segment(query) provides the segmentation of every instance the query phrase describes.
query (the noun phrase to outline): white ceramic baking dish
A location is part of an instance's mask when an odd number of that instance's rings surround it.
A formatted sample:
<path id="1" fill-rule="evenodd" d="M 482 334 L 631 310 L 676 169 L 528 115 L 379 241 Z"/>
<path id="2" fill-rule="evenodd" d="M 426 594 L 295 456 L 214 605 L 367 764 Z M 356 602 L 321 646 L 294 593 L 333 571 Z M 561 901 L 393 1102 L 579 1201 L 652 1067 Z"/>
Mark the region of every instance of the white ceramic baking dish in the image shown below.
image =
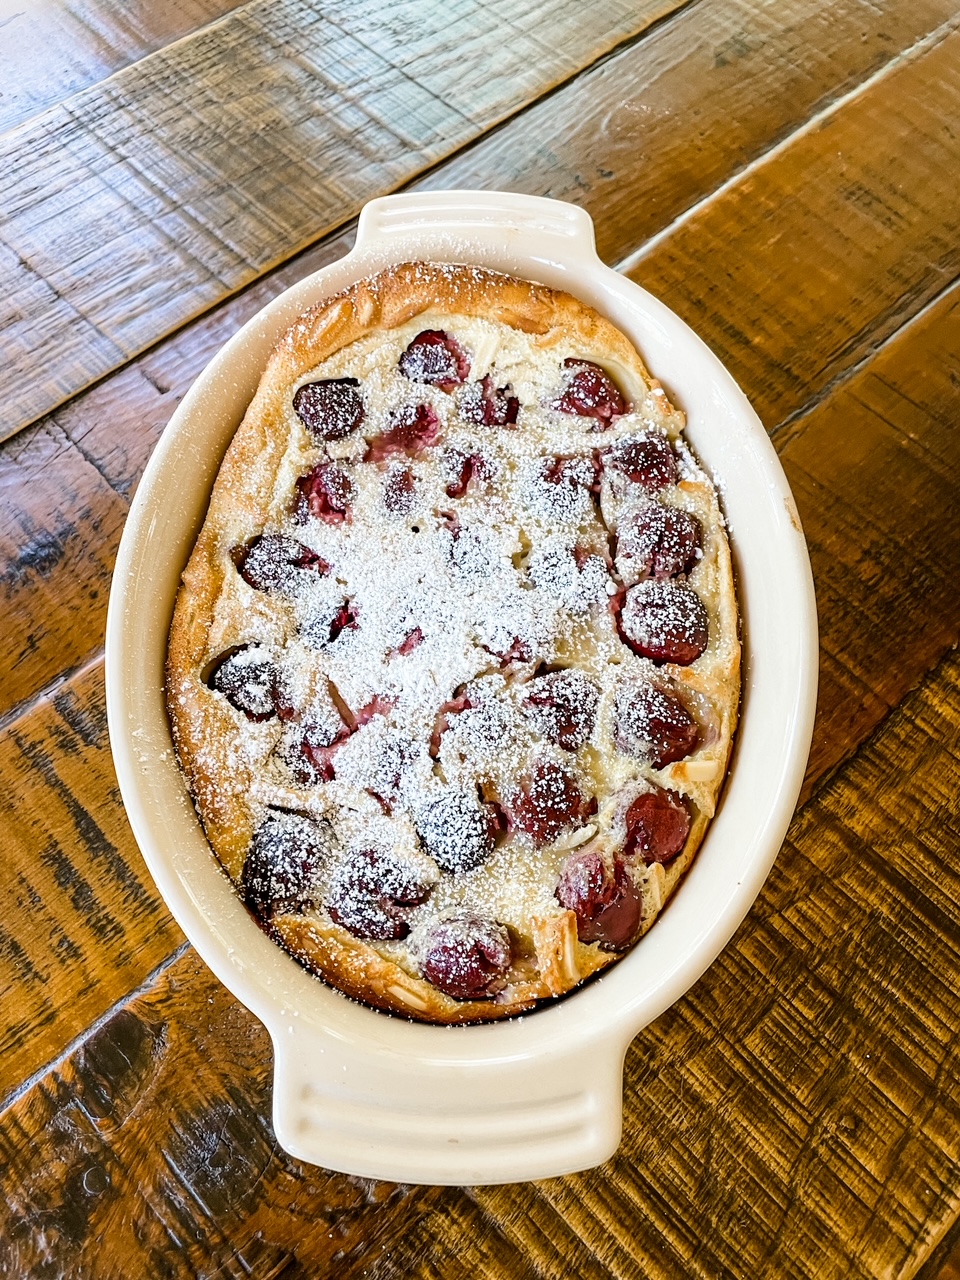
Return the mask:
<path id="1" fill-rule="evenodd" d="M 280 1144 L 300 1159 L 352 1174 L 409 1182 L 475 1184 L 538 1178 L 590 1167 L 613 1155 L 621 1137 L 622 1059 L 633 1036 L 687 990 L 721 950 L 753 902 L 780 847 L 797 798 L 811 738 L 818 666 L 815 604 L 808 558 L 791 492 L 760 422 L 720 361 L 665 305 L 599 261 L 589 215 L 569 204 L 510 194 L 459 191 L 386 197 L 364 207 L 353 252 L 282 294 L 241 329 L 207 367 L 170 420 L 136 492 L 118 556 L 107 623 L 106 660 L 109 728 L 119 782 L 131 825 L 156 884 L 184 932 L 221 981 L 268 1027 L 275 1050 L 274 1125 Z M 162 691 L 165 648 L 179 577 L 199 529 L 220 459 L 251 398 L 274 341 L 305 307 L 387 264 L 411 259 L 477 263 L 567 289 L 605 314 L 634 340 L 649 366 L 688 415 L 688 437 L 721 486 L 733 544 L 745 643 L 743 716 L 723 803 L 691 871 L 658 923 L 626 957 L 587 988 L 533 1014 L 498 1024 L 452 1028 L 414 1024 L 361 1007 L 309 975 L 264 935 L 248 914 L 210 853 L 174 758 Z"/>

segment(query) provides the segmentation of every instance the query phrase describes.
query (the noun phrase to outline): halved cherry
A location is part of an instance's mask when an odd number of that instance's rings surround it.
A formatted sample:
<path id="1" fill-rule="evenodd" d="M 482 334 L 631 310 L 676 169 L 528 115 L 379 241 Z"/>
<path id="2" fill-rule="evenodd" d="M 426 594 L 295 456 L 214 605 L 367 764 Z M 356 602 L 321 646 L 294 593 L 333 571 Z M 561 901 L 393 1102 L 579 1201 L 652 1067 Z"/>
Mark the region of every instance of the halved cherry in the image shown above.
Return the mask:
<path id="1" fill-rule="evenodd" d="M 488 373 L 479 381 L 474 382 L 465 387 L 459 398 L 458 408 L 462 419 L 475 425 L 511 427 L 517 424 L 520 404 L 509 385 L 497 388 Z"/>
<path id="2" fill-rule="evenodd" d="M 324 865 L 333 848 L 333 834 L 328 824 L 299 813 L 270 809 L 255 833 L 242 868 L 241 889 L 245 903 L 258 914 L 266 918 L 281 912 L 303 912 L 320 906 L 321 878 Z"/>
<path id="3" fill-rule="evenodd" d="M 441 330 L 425 330 L 416 336 L 401 355 L 399 362 L 399 369 L 402 375 L 413 381 L 435 386 L 448 393 L 466 381 L 470 372 L 469 357 L 455 338 Z"/>
<path id="4" fill-rule="evenodd" d="M 334 462 L 321 462 L 297 481 L 294 517 L 302 524 L 311 516 L 330 524 L 339 524 L 350 519 L 350 507 L 355 495 L 355 489 L 349 474 Z"/>
<path id="5" fill-rule="evenodd" d="M 279 670 L 266 653 L 255 646 L 242 646 L 222 654 L 213 667 L 206 681 L 210 688 L 222 694 L 228 702 L 252 721 L 261 722 L 277 715 L 280 679 Z"/>
<path id="6" fill-rule="evenodd" d="M 512 947 L 507 929 L 500 923 L 471 912 L 464 911 L 438 923 L 427 937 L 423 951 L 422 970 L 423 976 L 445 994 L 461 1000 L 480 999 L 494 995 L 503 985 L 503 980 L 512 962 Z"/>
<path id="7" fill-rule="evenodd" d="M 615 858 L 611 874 L 599 852 L 584 851 L 573 854 L 564 864 L 555 893 L 560 905 L 576 914 L 578 939 L 583 943 L 599 943 L 602 950 L 622 950 L 630 945 L 640 925 L 642 916 L 642 898 L 622 860 Z"/>
<path id="8" fill-rule="evenodd" d="M 304 641 L 312 647 L 318 649 L 323 649 L 334 642 L 344 631 L 355 629 L 359 626 L 359 608 L 352 600 L 345 599 L 339 604 L 335 602 L 321 602 L 314 611 L 301 619 L 299 632 Z"/>
<path id="9" fill-rule="evenodd" d="M 493 850 L 498 825 L 496 816 L 491 807 L 480 802 L 475 789 L 448 787 L 440 796 L 423 807 L 416 817 L 417 832 L 425 849 L 443 871 L 453 874 L 461 874 L 473 870 L 484 862 Z"/>
<path id="10" fill-rule="evenodd" d="M 682 509 L 653 503 L 643 509 L 628 512 L 621 521 L 617 531 L 617 562 L 628 572 L 628 580 L 635 582 L 648 575 L 656 579 L 666 579 L 689 573 L 700 558 L 702 545 L 702 527 L 696 516 Z"/>
<path id="11" fill-rule="evenodd" d="M 445 491 L 448 497 L 455 498 L 463 497 L 474 480 L 483 481 L 490 478 L 491 471 L 489 460 L 482 454 L 467 454 L 456 448 L 450 448 L 444 456 L 444 472 L 447 482 Z"/>
<path id="12" fill-rule="evenodd" d="M 302 573 L 303 570 L 321 575 L 329 573 L 330 565 L 316 553 L 297 540 L 287 535 L 274 533 L 261 535 L 234 549 L 231 554 L 240 575 L 251 586 L 259 591 L 295 593 L 306 580 Z"/>
<path id="13" fill-rule="evenodd" d="M 416 458 L 424 456 L 426 450 L 439 442 L 441 431 L 440 420 L 433 407 L 427 404 L 403 406 L 389 415 L 383 432 L 369 440 L 362 461 L 369 462 L 381 461 L 396 455 L 405 455 Z"/>
<path id="14" fill-rule="evenodd" d="M 695 661 L 706 649 L 709 637 L 709 619 L 705 608 L 696 593 L 687 586 L 671 581 L 650 580 L 635 585 L 627 591 L 619 617 L 620 635 L 633 651 L 658 663 L 674 663 L 685 667 Z"/>
<path id="15" fill-rule="evenodd" d="M 585 799 L 575 778 L 571 772 L 552 760 L 541 759 L 534 762 L 532 769 L 521 781 L 520 788 L 507 799 L 507 809 L 511 825 L 529 835 L 538 848 L 555 840 L 566 830 L 582 822 L 596 808 L 596 802 Z"/>
<path id="16" fill-rule="evenodd" d="M 364 404 L 359 382 L 355 377 L 323 380 L 305 384 L 298 388 L 293 397 L 293 407 L 309 432 L 319 441 L 330 441 L 344 438 L 359 427 L 364 417 Z"/>
<path id="17" fill-rule="evenodd" d="M 406 515 L 412 510 L 415 499 L 416 485 L 415 478 L 410 469 L 395 464 L 389 471 L 384 487 L 383 500 L 385 508 L 393 515 Z"/>
<path id="18" fill-rule="evenodd" d="M 587 742 L 593 731 L 600 694 L 598 687 L 580 671 L 570 669 L 541 675 L 530 681 L 521 705 L 524 713 L 542 735 L 566 750 L 575 751 Z"/>
<path id="19" fill-rule="evenodd" d="M 653 786 L 650 791 L 641 794 L 631 803 L 625 815 L 627 833 L 623 851 L 624 858 L 639 858 L 646 864 L 670 862 L 684 848 L 691 826 L 691 816 L 683 800 L 677 793 Z"/>

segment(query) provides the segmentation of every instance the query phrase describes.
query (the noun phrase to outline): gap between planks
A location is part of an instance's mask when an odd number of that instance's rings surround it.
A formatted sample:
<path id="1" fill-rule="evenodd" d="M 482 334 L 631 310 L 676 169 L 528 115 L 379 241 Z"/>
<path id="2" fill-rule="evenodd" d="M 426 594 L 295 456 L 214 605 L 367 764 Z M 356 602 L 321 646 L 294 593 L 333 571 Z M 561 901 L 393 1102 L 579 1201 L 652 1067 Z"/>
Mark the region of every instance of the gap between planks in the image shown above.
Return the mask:
<path id="1" fill-rule="evenodd" d="M 60 673 L 27 698 L 21 700 L 0 717 L 0 734 L 14 727 L 17 722 L 32 715 L 42 703 L 49 700 L 65 685 L 83 677 L 93 668 L 104 663 L 104 649 L 102 644 L 80 662 Z"/>
<path id="2" fill-rule="evenodd" d="M 827 121 L 903 66 L 927 53 L 960 28 L 960 15 L 948 20 L 895 56 L 876 71 L 845 93 L 832 100 L 772 146 L 733 173 L 710 192 L 691 204 L 637 248 L 614 264 L 617 272 L 628 273 L 641 263 L 663 242 L 738 185 L 793 146 L 798 140 L 815 132 Z M 800 411 L 790 417 L 800 416 Z"/>
<path id="3" fill-rule="evenodd" d="M 0 1118 L 53 1071 L 57 1070 L 95 1034 L 130 1003 L 154 988 L 157 982 L 169 968 L 192 948 L 190 941 L 184 941 L 155 967 L 138 986 L 118 999 L 69 1042 L 57 1056 L 35 1071 L 0 1100 Z"/>
<path id="4" fill-rule="evenodd" d="M 913 328 L 917 326 L 960 285 L 960 275 L 954 275 L 917 310 L 900 321 L 897 327 L 870 345 L 861 357 L 830 379 L 805 402 L 768 429 L 768 434 L 778 453 L 789 445 L 802 431 L 802 421 L 835 393 L 862 372 L 897 339 L 905 335 Z"/>

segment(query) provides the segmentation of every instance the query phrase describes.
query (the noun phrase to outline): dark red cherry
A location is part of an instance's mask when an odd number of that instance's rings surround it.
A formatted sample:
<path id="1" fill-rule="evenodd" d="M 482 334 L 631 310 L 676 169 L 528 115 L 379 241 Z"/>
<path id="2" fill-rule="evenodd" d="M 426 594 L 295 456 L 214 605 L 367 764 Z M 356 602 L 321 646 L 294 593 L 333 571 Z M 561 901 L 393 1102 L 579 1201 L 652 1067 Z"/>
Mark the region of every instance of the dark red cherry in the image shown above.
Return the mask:
<path id="1" fill-rule="evenodd" d="M 571 856 L 563 867 L 555 893 L 560 905 L 576 914 L 578 939 L 583 943 L 599 942 L 602 950 L 623 950 L 630 945 L 640 925 L 642 916 L 642 898 L 623 862 L 615 859 L 612 875 L 608 870 L 602 857 L 596 852 L 582 851 Z"/>
<path id="2" fill-rule="evenodd" d="M 508 386 L 496 388 L 489 373 L 482 380 L 474 382 L 465 387 L 459 398 L 459 412 L 462 419 L 475 425 L 507 427 L 516 425 L 520 406 L 518 398 L 511 394 L 512 389 Z"/>
<path id="3" fill-rule="evenodd" d="M 355 936 L 375 940 L 401 939 L 409 933 L 408 908 L 423 902 L 429 896 L 430 888 L 417 874 L 415 870 L 390 851 L 368 849 L 353 853 L 336 870 L 331 880 L 326 905 L 332 919 Z"/>
<path id="4" fill-rule="evenodd" d="M 468 695 L 462 692 L 457 696 L 441 705 L 437 713 L 433 732 L 431 738 L 429 752 L 434 759 L 438 759 L 442 735 L 450 726 L 451 719 L 473 705 Z"/>
<path id="5" fill-rule="evenodd" d="M 383 499 L 385 508 L 393 515 L 407 515 L 414 506 L 416 485 L 415 477 L 409 469 L 394 465 L 389 472 L 384 486 Z"/>
<path id="6" fill-rule="evenodd" d="M 360 426 L 364 417 L 364 406 L 359 381 L 354 378 L 323 380 L 302 385 L 295 393 L 293 399 L 294 409 L 310 433 L 320 441 L 329 441 L 342 439 Z"/>
<path id="7" fill-rule="evenodd" d="M 279 810 L 270 810 L 254 835 L 241 872 L 241 891 L 246 904 L 259 915 L 267 918 L 281 912 L 303 912 L 320 906 L 320 884 L 323 868 L 334 847 L 334 836 L 328 824 L 301 814 Z"/>
<path id="8" fill-rule="evenodd" d="M 411 380 L 435 386 L 448 393 L 466 381 L 470 372 L 470 361 L 460 344 L 455 338 L 441 330 L 425 330 L 414 338 L 400 357 L 399 366 L 401 374 Z"/>
<path id="9" fill-rule="evenodd" d="M 591 456 L 564 457 L 558 456 L 543 459 L 541 475 L 544 482 L 551 485 L 560 486 L 573 490 L 581 487 L 595 493 L 598 489 L 598 462 Z"/>
<path id="10" fill-rule="evenodd" d="M 658 579 L 666 579 L 690 572 L 700 557 L 702 545 L 702 528 L 696 516 L 684 510 L 654 503 L 640 510 L 628 512 L 621 521 L 617 531 L 617 557 L 627 562 L 628 580 L 635 581 L 648 576 Z"/>
<path id="11" fill-rule="evenodd" d="M 579 671 L 571 669 L 538 676 L 529 682 L 522 706 L 524 713 L 542 735 L 566 750 L 575 751 L 587 742 L 593 731 L 600 694 L 597 686 Z"/>
<path id="12" fill-rule="evenodd" d="M 623 686 L 617 691 L 614 710 L 614 738 L 619 751 L 650 763 L 658 769 L 687 756 L 695 750 L 699 739 L 698 725 L 678 696 L 644 681 L 637 681 Z"/>
<path id="13" fill-rule="evenodd" d="M 354 483 L 343 468 L 332 462 L 321 462 L 308 473 L 297 480 L 297 493 L 294 510 L 295 517 L 301 524 L 311 517 L 336 525 L 350 519 L 350 507 L 355 495 Z"/>
<path id="14" fill-rule="evenodd" d="M 625 816 L 627 834 L 623 852 L 625 858 L 637 857 L 647 864 L 668 862 L 682 850 L 690 830 L 691 822 L 690 814 L 683 800 L 677 793 L 654 787 L 651 791 L 641 794 L 630 805 Z"/>
<path id="15" fill-rule="evenodd" d="M 568 371 L 565 378 L 563 391 L 552 407 L 563 413 L 595 419 L 600 430 L 609 426 L 614 418 L 627 412 L 627 404 L 623 395 L 611 377 L 596 363 L 569 357 L 564 362 L 564 369 Z"/>
<path id="16" fill-rule="evenodd" d="M 651 494 L 657 493 L 666 487 L 677 483 L 678 473 L 676 458 L 668 438 L 659 431 L 627 437 L 618 442 L 602 455 L 603 465 L 622 474 Z"/>
<path id="17" fill-rule="evenodd" d="M 583 821 L 595 807 L 585 800 L 573 774 L 554 761 L 538 760 L 527 777 L 521 780 L 521 788 L 509 798 L 507 806 L 512 826 L 528 834 L 538 848 L 558 838 L 563 831 Z"/>
<path id="18" fill-rule="evenodd" d="M 406 455 L 416 458 L 423 457 L 425 450 L 439 443 L 441 428 L 440 420 L 432 406 L 425 404 L 403 406 L 389 415 L 383 432 L 369 441 L 363 458 L 364 462 L 381 461 L 396 455 Z"/>
<path id="19" fill-rule="evenodd" d="M 532 661 L 532 652 L 530 646 L 527 642 L 519 637 L 513 637 L 509 646 L 501 650 L 495 649 L 485 645 L 484 648 L 499 659 L 501 667 L 506 667 L 516 662 L 522 663 Z"/>
<path id="20" fill-rule="evenodd" d="M 468 455 L 456 448 L 451 448 L 446 453 L 444 459 L 444 473 L 447 478 L 446 491 L 447 496 L 453 498 L 463 497 L 473 480 L 483 481 L 490 478 L 491 470 L 488 459 L 483 454 L 474 454 Z"/>
<path id="21" fill-rule="evenodd" d="M 355 629 L 358 625 L 359 611 L 354 602 L 347 600 L 338 610 L 330 626 L 330 641 L 332 642 L 338 638 L 343 631 L 350 629 Z"/>
<path id="22" fill-rule="evenodd" d="M 397 656 L 406 656 L 413 652 L 423 643 L 424 637 L 421 627 L 414 627 L 406 636 L 394 652 Z"/>
<path id="23" fill-rule="evenodd" d="M 640 656 L 649 658 L 657 663 L 674 663 L 685 667 L 695 661 L 705 651 L 709 636 L 709 620 L 706 610 L 696 593 L 687 586 L 671 581 L 650 580 L 633 586 L 627 591 L 619 617 L 620 632 L 624 642 Z"/>
<path id="24" fill-rule="evenodd" d="M 303 569 L 320 575 L 328 574 L 331 566 L 316 553 L 295 539 L 283 534 L 264 534 L 233 550 L 231 554 L 240 575 L 251 586 L 259 591 L 295 593 L 306 580 L 302 573 Z"/>
<path id="25" fill-rule="evenodd" d="M 449 787 L 439 797 L 423 807 L 416 817 L 417 832 L 425 849 L 444 872 L 459 874 L 472 870 L 483 863 L 493 850 L 498 823 L 490 807 L 480 802 L 474 789 Z"/>
<path id="26" fill-rule="evenodd" d="M 335 767 L 334 758 L 337 750 L 345 739 L 346 734 L 328 743 L 316 741 L 308 726 L 294 742 L 287 744 L 280 753 L 280 757 L 291 773 L 295 781 L 304 786 L 312 786 L 319 783 L 332 780 L 335 776 Z"/>
<path id="27" fill-rule="evenodd" d="M 359 609 L 351 600 L 343 600 L 341 604 L 325 603 L 302 619 L 299 630 L 302 637 L 312 648 L 321 649 L 332 643 L 345 631 L 357 628 L 359 624 Z"/>
<path id="28" fill-rule="evenodd" d="M 277 714 L 280 679 L 278 668 L 263 651 L 250 645 L 229 652 L 218 660 L 207 680 L 209 687 L 222 694 L 230 704 L 245 714 L 248 719 L 259 722 L 269 719 Z"/>
<path id="29" fill-rule="evenodd" d="M 463 912 L 438 923 L 429 934 L 423 950 L 422 972 L 424 977 L 445 994 L 461 1000 L 479 999 L 493 995 L 503 986 L 503 979 L 512 962 L 512 949 L 507 929 L 501 924 L 470 912 Z"/>

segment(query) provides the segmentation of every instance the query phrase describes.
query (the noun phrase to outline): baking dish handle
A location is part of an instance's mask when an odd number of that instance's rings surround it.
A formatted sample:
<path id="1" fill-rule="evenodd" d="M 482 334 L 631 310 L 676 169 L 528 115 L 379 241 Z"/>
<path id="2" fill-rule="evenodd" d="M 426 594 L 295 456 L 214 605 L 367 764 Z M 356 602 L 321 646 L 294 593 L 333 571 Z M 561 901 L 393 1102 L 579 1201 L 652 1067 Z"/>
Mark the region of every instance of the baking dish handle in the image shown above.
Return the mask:
<path id="1" fill-rule="evenodd" d="M 519 259 L 540 261 L 569 268 L 595 266 L 600 262 L 596 251 L 593 221 L 585 210 L 567 202 L 506 192 L 462 190 L 406 193 L 378 198 L 367 203 L 360 213 L 355 254 L 375 254 L 390 246 L 394 262 L 408 251 L 399 248 L 409 241 L 411 257 L 423 256 L 423 245 L 428 244 L 432 255 L 448 261 L 483 261 L 484 251 L 494 245 L 502 256 L 502 250 L 515 251 Z"/>
<path id="2" fill-rule="evenodd" d="M 623 1045 L 594 1041 L 550 1054 L 458 1057 L 454 1047 L 441 1055 L 376 1053 L 369 1043 L 353 1045 L 302 1025 L 275 1037 L 274 1129 L 281 1145 L 298 1159 L 349 1174 L 407 1183 L 473 1185 L 519 1181 L 558 1175 L 595 1166 L 614 1155 L 621 1132 Z M 446 1038 L 468 1039 L 477 1028 L 431 1029 Z"/>

